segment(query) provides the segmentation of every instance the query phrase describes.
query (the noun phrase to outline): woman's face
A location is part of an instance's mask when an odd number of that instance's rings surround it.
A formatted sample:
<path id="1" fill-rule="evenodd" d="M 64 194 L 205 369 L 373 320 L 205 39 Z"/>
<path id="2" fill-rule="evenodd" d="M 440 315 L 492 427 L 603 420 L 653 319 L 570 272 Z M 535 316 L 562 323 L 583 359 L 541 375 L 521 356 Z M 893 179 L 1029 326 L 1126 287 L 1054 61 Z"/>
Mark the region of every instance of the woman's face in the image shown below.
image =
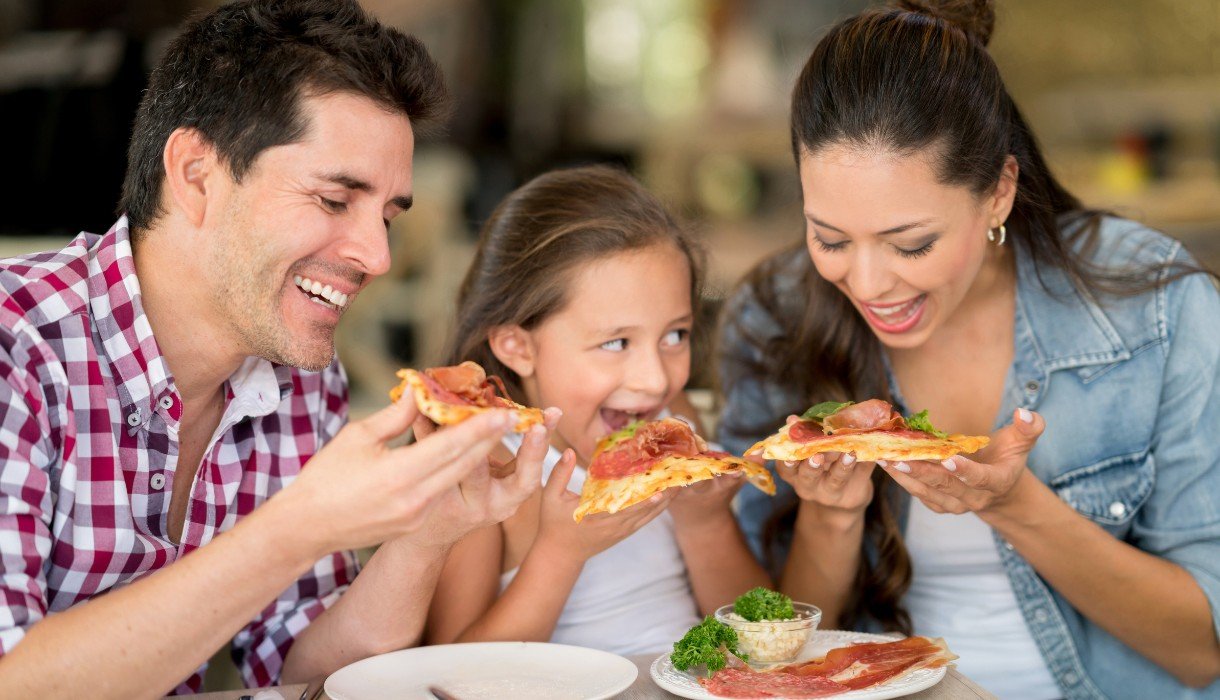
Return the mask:
<path id="1" fill-rule="evenodd" d="M 988 240 L 987 232 L 1005 221 L 1015 196 L 1016 164 L 1010 156 L 995 192 L 980 197 L 966 187 L 939 183 L 929 153 L 903 155 L 877 150 L 832 146 L 802 156 L 800 167 L 808 251 L 819 274 L 842 291 L 862 315 L 883 344 L 894 349 L 918 348 L 965 308 L 962 302 L 988 293 L 1003 270 L 1003 250 Z"/>

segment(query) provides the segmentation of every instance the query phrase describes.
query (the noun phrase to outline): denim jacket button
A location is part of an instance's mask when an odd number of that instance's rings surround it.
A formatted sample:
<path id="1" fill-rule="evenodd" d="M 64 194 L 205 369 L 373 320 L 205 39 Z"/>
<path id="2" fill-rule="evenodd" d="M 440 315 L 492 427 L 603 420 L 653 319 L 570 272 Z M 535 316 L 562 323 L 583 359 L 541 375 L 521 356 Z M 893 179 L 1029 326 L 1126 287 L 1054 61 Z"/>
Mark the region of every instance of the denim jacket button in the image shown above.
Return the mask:
<path id="1" fill-rule="evenodd" d="M 1125 505 L 1121 502 L 1114 502 L 1109 507 L 1109 511 L 1110 515 L 1116 518 L 1120 518 L 1124 516 L 1127 510 Z"/>
<path id="2" fill-rule="evenodd" d="M 1031 380 L 1025 384 L 1025 388 L 1027 392 L 1032 393 L 1039 391 L 1040 386 L 1039 382 Z"/>
<path id="3" fill-rule="evenodd" d="M 1034 615 L 1035 621 L 1041 623 L 1046 622 L 1049 616 L 1046 610 L 1041 608 L 1036 611 Z"/>
<path id="4" fill-rule="evenodd" d="M 1065 684 L 1069 685 L 1073 685 L 1077 683 L 1079 679 L 1076 673 L 1069 671 L 1063 675 L 1063 680 Z"/>

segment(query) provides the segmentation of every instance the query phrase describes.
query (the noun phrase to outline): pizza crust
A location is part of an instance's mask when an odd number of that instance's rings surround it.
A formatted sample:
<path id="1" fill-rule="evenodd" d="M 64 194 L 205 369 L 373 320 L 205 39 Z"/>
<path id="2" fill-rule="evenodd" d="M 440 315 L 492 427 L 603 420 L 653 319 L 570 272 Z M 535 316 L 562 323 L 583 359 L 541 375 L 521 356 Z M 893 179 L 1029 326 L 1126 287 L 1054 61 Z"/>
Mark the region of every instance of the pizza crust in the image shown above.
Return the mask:
<path id="1" fill-rule="evenodd" d="M 754 462 L 733 456 L 719 457 L 708 455 L 683 456 L 671 455 L 659 459 L 645 471 L 616 479 L 603 479 L 587 476 L 582 489 L 580 501 L 572 516 L 578 524 L 585 516 L 600 512 L 613 513 L 646 500 L 655 494 L 672 487 L 685 486 L 731 472 L 744 471 L 750 483 L 771 496 L 775 494 L 775 484 L 768 470 Z"/>
<path id="2" fill-rule="evenodd" d="M 923 439 L 897 436 L 882 431 L 830 436 L 809 442 L 798 442 L 789 437 L 790 425 L 785 425 L 780 431 L 757 443 L 747 451 L 746 455 L 759 454 L 766 459 L 794 462 L 804 460 L 818 453 L 834 451 L 854 454 L 857 459 L 863 461 L 911 461 L 920 460 L 939 461 L 960 453 L 969 454 L 985 447 L 991 441 L 985 436 L 968 436 L 957 434 L 941 439 L 931 437 Z"/>
<path id="3" fill-rule="evenodd" d="M 398 401 L 407 390 L 411 391 L 420 412 L 438 425 L 453 425 L 479 414 L 505 408 L 452 404 L 433 397 L 418 371 L 413 369 L 402 369 L 397 372 L 397 376 L 403 381 L 389 392 L 392 401 Z M 543 424 L 543 413 L 541 409 L 523 406 L 506 398 L 503 400 L 510 404 L 517 421 L 513 431 L 520 433 L 525 432 L 534 425 Z"/>

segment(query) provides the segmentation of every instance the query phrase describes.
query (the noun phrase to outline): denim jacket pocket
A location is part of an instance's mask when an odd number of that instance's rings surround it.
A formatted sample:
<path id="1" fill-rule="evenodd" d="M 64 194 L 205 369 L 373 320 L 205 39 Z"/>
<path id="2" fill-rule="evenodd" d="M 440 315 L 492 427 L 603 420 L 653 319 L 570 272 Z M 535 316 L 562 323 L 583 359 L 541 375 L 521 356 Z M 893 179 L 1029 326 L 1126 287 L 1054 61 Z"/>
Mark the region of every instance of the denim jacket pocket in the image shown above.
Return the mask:
<path id="1" fill-rule="evenodd" d="M 1155 482 L 1155 461 L 1149 448 L 1142 451 L 1109 457 L 1088 465 L 1070 470 L 1050 480 L 1049 485 L 1063 500 L 1078 512 L 1119 537 L 1124 536 L 1130 528 L 1131 520 L 1151 495 Z"/>

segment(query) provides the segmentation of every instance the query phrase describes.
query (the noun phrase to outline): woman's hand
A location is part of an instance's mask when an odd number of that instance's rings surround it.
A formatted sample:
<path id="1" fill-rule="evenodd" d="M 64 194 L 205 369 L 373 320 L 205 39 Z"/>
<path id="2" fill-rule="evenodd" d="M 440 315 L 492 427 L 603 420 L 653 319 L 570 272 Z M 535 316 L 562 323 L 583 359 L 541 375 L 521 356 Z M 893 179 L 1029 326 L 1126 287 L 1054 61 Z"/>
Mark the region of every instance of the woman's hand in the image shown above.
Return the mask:
<path id="1" fill-rule="evenodd" d="M 875 465 L 871 462 L 858 462 L 851 453 L 827 452 L 817 454 L 801 462 L 778 461 L 776 467 L 777 475 L 793 487 L 798 497 L 826 509 L 836 510 L 855 515 L 861 515 L 872 499 L 873 491 L 871 476 Z M 788 416 L 787 421 L 789 425 L 799 420 L 798 416 Z"/>
<path id="2" fill-rule="evenodd" d="M 961 455 L 939 462 L 917 461 L 880 464 L 895 481 L 934 512 L 959 514 L 969 512 L 983 513 L 1002 510 L 1018 503 L 1036 479 L 1028 470 L 1027 461 L 1028 455 L 1045 428 L 1045 421 L 1037 414 L 1022 408 L 1014 411 L 1014 422 L 994 433 L 992 442 L 978 457 L 985 462 L 974 461 Z"/>
<path id="3" fill-rule="evenodd" d="M 550 547 L 566 556 L 574 557 L 582 562 L 631 535 L 665 510 L 674 496 L 674 488 L 655 495 L 645 501 L 614 514 L 600 513 L 585 517 L 580 524 L 574 521 L 573 514 L 579 502 L 579 496 L 567 488 L 575 468 L 575 453 L 568 448 L 554 468 L 543 490 L 539 529 L 534 546 Z"/>

